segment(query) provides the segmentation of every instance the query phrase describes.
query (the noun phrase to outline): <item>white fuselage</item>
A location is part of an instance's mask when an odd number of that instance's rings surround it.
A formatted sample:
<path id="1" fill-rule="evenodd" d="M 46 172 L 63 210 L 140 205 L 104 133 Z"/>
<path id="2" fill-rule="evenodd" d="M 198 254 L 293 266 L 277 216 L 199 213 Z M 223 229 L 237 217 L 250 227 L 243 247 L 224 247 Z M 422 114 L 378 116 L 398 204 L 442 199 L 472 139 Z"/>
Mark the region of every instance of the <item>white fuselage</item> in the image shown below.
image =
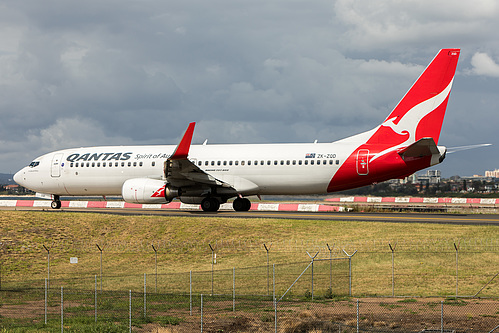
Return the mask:
<path id="1" fill-rule="evenodd" d="M 336 171 L 357 146 L 333 143 L 316 143 L 314 144 L 251 144 L 229 145 L 194 145 L 190 148 L 189 160 L 205 172 L 222 181 L 232 185 L 241 195 L 274 194 L 299 194 L 326 193 L 328 185 Z M 38 192 L 69 196 L 94 195 L 121 195 L 123 183 L 128 179 L 139 178 L 164 179 L 164 163 L 176 147 L 172 145 L 161 146 L 114 146 L 94 147 L 60 150 L 36 158 L 32 164 L 38 165 L 25 167 L 15 175 L 16 182 Z"/>

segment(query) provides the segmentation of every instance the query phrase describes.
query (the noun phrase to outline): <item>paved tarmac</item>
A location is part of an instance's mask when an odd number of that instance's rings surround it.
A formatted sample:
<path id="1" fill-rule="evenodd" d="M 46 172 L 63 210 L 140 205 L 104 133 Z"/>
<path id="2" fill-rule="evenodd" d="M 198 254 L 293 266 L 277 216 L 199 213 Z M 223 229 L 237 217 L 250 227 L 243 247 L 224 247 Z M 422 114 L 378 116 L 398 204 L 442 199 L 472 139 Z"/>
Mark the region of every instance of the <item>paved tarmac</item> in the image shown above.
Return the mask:
<path id="1" fill-rule="evenodd" d="M 42 211 L 63 213 L 68 212 L 79 212 L 124 215 L 143 215 L 209 217 L 238 218 L 262 218 L 285 219 L 319 220 L 342 221 L 365 221 L 399 223 L 430 223 L 447 224 L 470 225 L 494 225 L 499 226 L 499 214 L 457 214 L 443 213 L 439 214 L 431 213 L 385 213 L 347 212 L 343 213 L 337 212 L 303 212 L 251 211 L 247 212 L 221 211 L 210 213 L 201 211 L 179 210 L 134 209 L 92 208 L 79 209 L 77 208 L 65 208 L 60 210 L 56 210 L 28 207 L 2 207 L 1 210 L 36 211 Z"/>

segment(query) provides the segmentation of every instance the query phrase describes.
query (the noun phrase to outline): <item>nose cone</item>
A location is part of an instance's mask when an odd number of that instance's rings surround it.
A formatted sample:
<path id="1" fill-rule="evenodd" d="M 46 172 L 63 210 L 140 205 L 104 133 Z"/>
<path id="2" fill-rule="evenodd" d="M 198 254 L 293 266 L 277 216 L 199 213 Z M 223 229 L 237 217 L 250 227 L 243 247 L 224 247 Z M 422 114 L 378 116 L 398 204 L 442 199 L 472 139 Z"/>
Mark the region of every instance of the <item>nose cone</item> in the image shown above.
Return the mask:
<path id="1" fill-rule="evenodd" d="M 24 169 L 22 169 L 16 173 L 13 177 L 14 181 L 18 184 L 22 186 L 24 186 Z"/>

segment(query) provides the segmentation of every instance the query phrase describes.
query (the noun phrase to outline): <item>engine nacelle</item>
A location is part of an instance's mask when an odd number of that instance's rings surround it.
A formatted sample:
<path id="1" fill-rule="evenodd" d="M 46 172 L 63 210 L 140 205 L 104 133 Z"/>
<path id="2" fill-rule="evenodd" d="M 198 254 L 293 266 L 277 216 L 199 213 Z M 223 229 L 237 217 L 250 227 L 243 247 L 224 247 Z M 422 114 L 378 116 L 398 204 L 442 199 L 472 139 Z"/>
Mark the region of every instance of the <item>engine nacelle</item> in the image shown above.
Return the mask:
<path id="1" fill-rule="evenodd" d="M 146 204 L 170 202 L 174 198 L 180 195 L 180 189 L 171 187 L 165 181 L 146 178 L 135 178 L 125 181 L 122 188 L 122 196 L 125 201 L 131 203 Z"/>

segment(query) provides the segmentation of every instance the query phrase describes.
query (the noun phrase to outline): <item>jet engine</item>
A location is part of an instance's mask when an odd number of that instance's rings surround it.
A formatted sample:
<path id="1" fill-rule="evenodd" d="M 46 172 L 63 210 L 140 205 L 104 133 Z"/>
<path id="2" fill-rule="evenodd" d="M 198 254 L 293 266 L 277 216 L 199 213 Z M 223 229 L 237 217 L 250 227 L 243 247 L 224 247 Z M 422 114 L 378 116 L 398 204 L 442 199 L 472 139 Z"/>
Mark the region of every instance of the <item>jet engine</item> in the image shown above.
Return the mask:
<path id="1" fill-rule="evenodd" d="M 122 188 L 122 196 L 125 201 L 130 203 L 147 204 L 171 202 L 176 197 L 180 196 L 180 189 L 170 186 L 167 182 L 160 180 L 145 178 L 136 178 L 125 181 Z"/>

